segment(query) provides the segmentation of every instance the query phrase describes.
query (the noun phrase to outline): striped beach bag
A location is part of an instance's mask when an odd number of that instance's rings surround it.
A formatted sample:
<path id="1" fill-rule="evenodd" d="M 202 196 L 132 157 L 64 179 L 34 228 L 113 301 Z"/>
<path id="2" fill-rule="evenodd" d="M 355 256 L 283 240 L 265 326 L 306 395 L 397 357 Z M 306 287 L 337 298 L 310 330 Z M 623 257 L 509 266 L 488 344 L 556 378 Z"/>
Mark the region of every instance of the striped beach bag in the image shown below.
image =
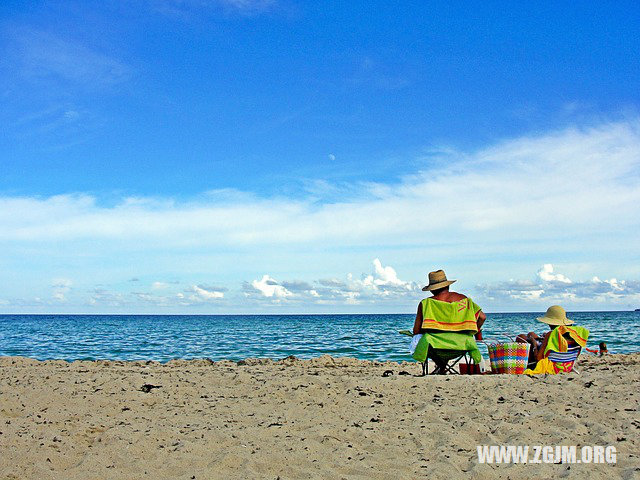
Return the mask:
<path id="1" fill-rule="evenodd" d="M 530 345 L 527 343 L 508 342 L 506 343 L 494 343 L 486 344 L 490 360 L 492 372 L 502 374 L 522 374 L 527 367 Z"/>

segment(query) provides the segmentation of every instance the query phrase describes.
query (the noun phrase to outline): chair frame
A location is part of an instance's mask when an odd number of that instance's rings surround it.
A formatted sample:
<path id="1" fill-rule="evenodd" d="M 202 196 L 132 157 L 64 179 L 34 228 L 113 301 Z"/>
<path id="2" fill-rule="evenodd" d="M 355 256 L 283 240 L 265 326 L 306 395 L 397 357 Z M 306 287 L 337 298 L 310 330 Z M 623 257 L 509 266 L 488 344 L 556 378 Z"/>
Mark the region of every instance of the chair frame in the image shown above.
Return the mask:
<path id="1" fill-rule="evenodd" d="M 571 370 L 577 374 L 580 372 L 574 367 L 581 353 L 582 347 L 578 346 L 574 347 L 568 348 L 566 352 L 558 352 L 553 350 L 548 353 L 547 358 L 553 363 L 564 363 L 573 362 Z M 534 369 L 538 362 L 537 361 L 528 363 L 527 367 Z"/>
<path id="2" fill-rule="evenodd" d="M 578 346 L 574 347 L 568 348 L 566 352 L 562 352 L 550 351 L 547 357 L 552 363 L 567 363 L 572 362 L 571 371 L 576 371 L 574 372 L 579 373 L 577 369 L 575 369 L 575 365 L 581 353 L 582 347 Z"/>
<path id="3" fill-rule="evenodd" d="M 464 357 L 466 363 L 470 363 L 471 357 L 468 351 L 464 350 L 450 350 L 436 349 L 432 347 L 429 349 L 426 361 L 422 363 L 422 376 L 435 375 L 460 374 L 460 372 L 455 370 L 454 369 Z M 454 357 L 446 361 L 442 361 L 442 359 L 438 358 L 439 362 L 433 357 L 437 357 L 439 351 L 451 352 Z M 433 371 L 429 374 L 428 367 L 429 358 L 435 361 L 436 365 Z M 438 365 L 438 363 L 443 363 L 442 365 Z"/>

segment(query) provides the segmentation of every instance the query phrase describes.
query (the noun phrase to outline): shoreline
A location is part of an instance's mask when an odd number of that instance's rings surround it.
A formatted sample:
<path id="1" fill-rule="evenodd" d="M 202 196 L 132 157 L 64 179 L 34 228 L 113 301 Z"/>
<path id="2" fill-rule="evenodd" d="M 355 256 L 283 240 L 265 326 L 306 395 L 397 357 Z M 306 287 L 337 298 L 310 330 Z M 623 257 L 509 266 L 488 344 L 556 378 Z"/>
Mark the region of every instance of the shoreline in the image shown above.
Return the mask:
<path id="1" fill-rule="evenodd" d="M 188 363 L 211 365 L 219 363 L 231 363 L 238 366 L 249 365 L 262 365 L 289 364 L 293 362 L 314 362 L 325 359 L 330 359 L 335 362 L 345 360 L 349 363 L 354 361 L 377 366 L 383 365 L 396 366 L 400 365 L 409 367 L 416 366 L 420 363 L 412 359 L 404 360 L 392 360 L 364 359 L 346 355 L 342 356 L 326 354 L 320 354 L 312 357 L 290 355 L 285 357 L 249 357 L 237 359 L 232 358 L 218 359 L 213 359 L 209 357 L 192 357 L 174 358 L 164 361 L 152 359 L 122 359 L 100 358 L 82 358 L 70 360 L 62 358 L 46 358 L 42 359 L 19 355 L 0 355 L 0 367 L 4 361 L 11 360 L 42 363 L 51 362 L 61 362 L 72 364 L 80 362 L 107 364 L 129 364 L 137 366 L 177 364 Z M 607 358 L 615 358 L 629 356 L 640 355 L 640 350 L 622 353 L 607 353 L 604 357 L 591 353 L 582 353 L 577 362 L 583 363 L 585 359 L 594 358 L 598 359 Z M 489 359 L 484 351 L 483 360 L 488 370 L 490 368 Z M 433 361 L 429 360 L 429 366 Z"/>
<path id="2" fill-rule="evenodd" d="M 418 377 L 419 364 L 371 361 L 324 356 L 311 359 L 247 359 L 242 361 L 174 360 L 164 363 L 149 361 L 41 361 L 20 357 L 0 357 L 0 479 L 168 478 L 417 478 L 494 478 L 519 477 L 632 478 L 640 461 L 640 426 L 637 415 L 640 398 L 640 353 L 579 358 L 579 373 L 535 378 L 507 375 Z M 599 464 L 482 465 L 477 462 L 476 445 L 614 445 L 618 451 L 617 465 Z"/>

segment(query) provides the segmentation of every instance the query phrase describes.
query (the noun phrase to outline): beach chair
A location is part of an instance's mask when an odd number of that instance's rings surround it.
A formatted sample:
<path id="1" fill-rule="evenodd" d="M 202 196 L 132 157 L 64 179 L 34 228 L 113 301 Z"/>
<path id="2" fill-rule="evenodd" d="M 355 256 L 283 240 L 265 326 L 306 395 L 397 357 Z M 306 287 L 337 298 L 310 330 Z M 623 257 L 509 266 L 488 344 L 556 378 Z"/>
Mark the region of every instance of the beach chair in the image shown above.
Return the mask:
<path id="1" fill-rule="evenodd" d="M 418 359 L 421 362 L 423 375 L 436 375 L 457 374 L 461 373 L 455 367 L 459 365 L 460 361 L 464 359 L 467 364 L 479 365 L 482 360 L 482 357 L 479 351 L 473 334 L 458 332 L 432 332 L 425 333 L 414 353 L 414 359 Z M 429 372 L 429 359 L 435 363 L 435 367 L 432 372 Z M 419 351 L 424 351 L 425 356 L 421 356 Z"/>
<path id="2" fill-rule="evenodd" d="M 552 363 L 557 373 L 562 372 L 568 373 L 572 371 L 579 373 L 575 367 L 575 363 L 581 352 L 582 346 L 570 347 L 566 352 L 562 352 L 550 351 L 547 357 Z"/>
<path id="3" fill-rule="evenodd" d="M 420 336 L 419 341 L 414 337 L 418 344 L 412 344 L 412 358 L 421 363 L 423 376 L 428 375 L 460 374 L 455 368 L 463 358 L 468 365 L 479 366 L 483 360 L 475 339 L 475 332 L 466 330 L 460 331 L 443 331 L 432 329 Z M 402 330 L 397 333 L 413 337 L 412 331 Z M 429 372 L 429 360 L 433 361 L 436 365 L 432 372 Z"/>
<path id="4" fill-rule="evenodd" d="M 575 367 L 575 363 L 582 350 L 582 346 L 576 346 L 574 347 L 568 348 L 566 352 L 560 352 L 553 350 L 549 351 L 546 357 L 539 361 L 529 363 L 528 368 L 524 373 L 527 374 L 549 374 L 568 373 L 572 371 L 579 374 L 578 370 Z"/>
<path id="5" fill-rule="evenodd" d="M 457 374 L 461 373 L 455 368 L 463 358 L 468 365 L 472 359 L 468 350 L 449 350 L 433 348 L 430 348 L 428 352 L 427 360 L 422 363 L 422 372 L 423 376 L 430 375 L 436 375 Z M 435 364 L 435 368 L 430 373 L 428 363 L 431 359 Z"/>

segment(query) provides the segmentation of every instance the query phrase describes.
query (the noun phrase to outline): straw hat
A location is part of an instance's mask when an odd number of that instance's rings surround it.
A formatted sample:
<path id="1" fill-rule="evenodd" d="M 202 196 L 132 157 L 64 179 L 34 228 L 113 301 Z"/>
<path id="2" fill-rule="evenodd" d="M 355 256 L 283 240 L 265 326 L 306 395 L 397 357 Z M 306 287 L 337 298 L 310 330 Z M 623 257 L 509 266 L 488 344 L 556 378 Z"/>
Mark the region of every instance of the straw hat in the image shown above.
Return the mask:
<path id="1" fill-rule="evenodd" d="M 430 291 L 439 289 L 450 285 L 457 280 L 447 280 L 446 273 L 442 270 L 438 270 L 436 271 L 430 272 L 428 276 L 429 280 L 429 284 L 421 289 L 424 291 Z"/>
<path id="2" fill-rule="evenodd" d="M 537 320 L 543 323 L 550 325 L 571 325 L 575 322 L 567 318 L 565 310 L 561 306 L 555 305 L 548 308 L 544 316 L 542 317 L 538 317 Z"/>

